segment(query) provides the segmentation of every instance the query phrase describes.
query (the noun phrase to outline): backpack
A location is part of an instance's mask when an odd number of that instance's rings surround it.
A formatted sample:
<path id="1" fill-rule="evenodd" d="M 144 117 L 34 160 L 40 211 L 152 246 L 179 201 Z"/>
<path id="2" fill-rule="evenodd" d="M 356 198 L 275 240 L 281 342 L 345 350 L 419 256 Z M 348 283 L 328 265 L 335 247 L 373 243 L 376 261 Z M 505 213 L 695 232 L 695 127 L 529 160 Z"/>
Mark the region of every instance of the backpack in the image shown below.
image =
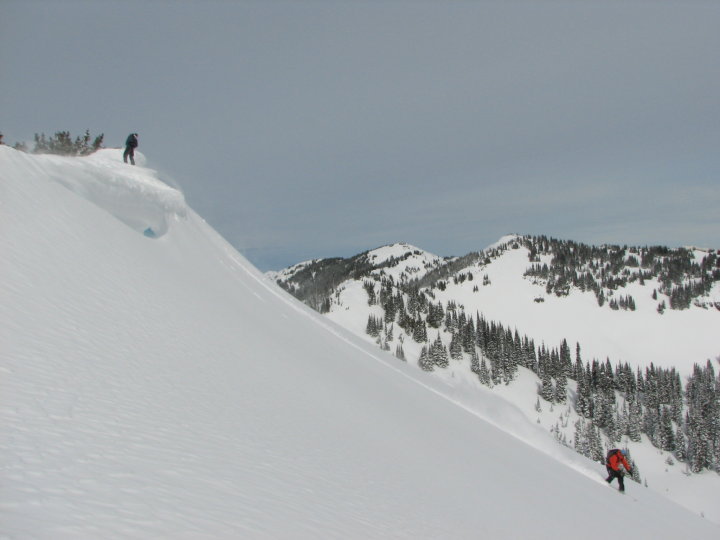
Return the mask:
<path id="1" fill-rule="evenodd" d="M 606 456 L 606 466 L 610 466 L 610 458 L 614 455 L 620 452 L 620 450 L 618 449 L 609 449 Z"/>

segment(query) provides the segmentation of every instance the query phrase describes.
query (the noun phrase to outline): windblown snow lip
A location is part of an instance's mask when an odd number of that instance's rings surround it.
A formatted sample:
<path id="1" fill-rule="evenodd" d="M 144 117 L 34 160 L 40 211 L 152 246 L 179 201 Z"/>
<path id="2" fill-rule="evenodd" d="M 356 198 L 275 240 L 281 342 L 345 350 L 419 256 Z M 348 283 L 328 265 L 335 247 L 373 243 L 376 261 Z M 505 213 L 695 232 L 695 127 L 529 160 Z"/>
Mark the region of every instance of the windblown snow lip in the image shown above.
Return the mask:
<path id="1" fill-rule="evenodd" d="M 50 155 L 29 155 L 9 149 L 4 149 L 12 161 L 29 160 L 36 174 L 55 182 L 107 212 L 132 229 L 149 237 L 158 238 L 168 232 L 171 216 L 186 217 L 187 207 L 183 194 L 178 190 L 167 185 L 158 179 L 156 171 L 144 167 L 146 159 L 140 152 L 136 153 L 137 167 L 123 163 L 121 149 L 103 149 L 87 157 L 70 157 Z"/>

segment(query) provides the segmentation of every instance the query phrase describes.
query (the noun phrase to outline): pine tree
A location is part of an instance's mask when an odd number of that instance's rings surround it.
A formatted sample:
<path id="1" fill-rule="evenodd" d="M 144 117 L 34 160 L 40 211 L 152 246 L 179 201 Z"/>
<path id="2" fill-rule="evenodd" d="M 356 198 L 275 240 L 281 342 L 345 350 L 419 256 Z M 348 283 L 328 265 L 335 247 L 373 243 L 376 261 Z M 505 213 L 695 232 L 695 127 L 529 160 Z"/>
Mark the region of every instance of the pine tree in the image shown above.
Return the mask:
<path id="1" fill-rule="evenodd" d="M 636 442 L 641 442 L 641 436 L 642 414 L 642 408 L 636 396 L 630 403 L 628 409 L 627 433 L 631 441 Z"/>
<path id="2" fill-rule="evenodd" d="M 572 377 L 573 372 L 572 359 L 571 352 L 566 340 L 564 338 L 561 344 L 559 357 L 560 363 L 560 368 L 555 376 L 561 375 L 565 377 Z"/>
<path id="3" fill-rule="evenodd" d="M 423 343 L 427 342 L 427 329 L 425 323 L 421 317 L 415 320 L 413 327 L 413 340 L 419 343 Z"/>
<path id="4" fill-rule="evenodd" d="M 556 376 L 556 383 L 554 395 L 554 401 L 561 404 L 566 402 L 567 398 L 567 379 L 563 370 Z"/>
<path id="5" fill-rule="evenodd" d="M 452 335 L 451 339 L 450 348 L 450 357 L 454 360 L 462 360 L 463 356 L 463 353 L 460 334 L 456 332 Z"/>
<path id="6" fill-rule="evenodd" d="M 368 296 L 367 304 L 371 306 L 377 304 L 377 298 L 375 290 L 375 283 L 371 280 L 366 280 L 363 282 L 363 286 Z"/>
<path id="7" fill-rule="evenodd" d="M 576 358 L 572 378 L 578 381 L 584 376 L 584 366 L 581 357 L 581 351 L 580 344 L 576 342 Z"/>
<path id="8" fill-rule="evenodd" d="M 542 372 L 541 381 L 540 396 L 548 402 L 553 403 L 554 399 L 555 393 L 549 371 L 547 369 Z"/>
<path id="9" fill-rule="evenodd" d="M 716 469 L 720 468 L 720 382 L 716 379 L 713 366 L 709 360 L 704 368 L 696 364 L 686 386 L 686 395 L 688 410 L 686 418 L 687 440 L 687 458 L 693 472 L 700 472 L 703 468 Z"/>
<path id="10" fill-rule="evenodd" d="M 492 378 L 486 363 L 485 358 L 482 358 L 478 374 L 479 379 L 482 384 L 486 386 L 492 386 Z"/>
<path id="11" fill-rule="evenodd" d="M 587 434 L 590 453 L 590 458 L 597 462 L 604 463 L 605 459 L 605 453 L 602 444 L 602 439 L 599 430 L 591 420 L 588 424 L 588 434 Z"/>
<path id="12" fill-rule="evenodd" d="M 480 370 L 480 360 L 477 353 L 475 349 L 473 348 L 471 352 L 471 371 L 476 374 L 479 374 Z"/>
<path id="13" fill-rule="evenodd" d="M 663 407 L 660 417 L 659 435 L 660 443 L 660 448 L 667 451 L 674 452 L 676 449 L 675 433 L 672 425 L 671 416 L 667 409 Z"/>
<path id="14" fill-rule="evenodd" d="M 69 131 L 59 131 L 49 138 L 43 133 L 39 135 L 36 133 L 34 137 L 35 145 L 33 153 L 39 154 L 76 155 L 82 156 L 91 154 L 101 148 L 103 143 L 104 135 L 102 134 L 94 138 L 92 145 L 90 142 L 91 137 L 88 129 L 82 137 L 79 136 L 73 141 Z"/>
<path id="15" fill-rule="evenodd" d="M 589 452 L 584 435 L 585 433 L 583 420 L 579 419 L 574 423 L 574 443 L 573 445 L 576 451 L 582 455 L 589 456 Z"/>
<path id="16" fill-rule="evenodd" d="M 462 347 L 464 352 L 469 353 L 473 352 L 475 348 L 476 336 L 475 325 L 471 316 L 468 321 L 465 323 L 462 334 Z"/>
<path id="17" fill-rule="evenodd" d="M 439 332 L 436 339 L 431 346 L 429 351 L 429 355 L 432 362 L 439 367 L 444 368 L 449 367 L 448 351 L 442 342 Z"/>
<path id="18" fill-rule="evenodd" d="M 430 327 L 435 328 L 439 328 L 442 323 L 444 316 L 444 312 L 441 302 L 436 305 L 430 303 L 428 307 L 427 323 Z"/>
<path id="19" fill-rule="evenodd" d="M 590 418 L 592 413 L 591 400 L 591 391 L 588 377 L 585 370 L 581 368 L 579 371 L 578 383 L 575 407 L 578 413 L 585 418 Z"/>
<path id="20" fill-rule="evenodd" d="M 368 321 L 366 327 L 366 333 L 373 337 L 378 337 L 382 328 L 382 323 L 378 321 L 376 317 L 375 318 L 372 314 L 368 316 Z"/>
<path id="21" fill-rule="evenodd" d="M 431 360 L 429 356 L 427 346 L 423 346 L 418 362 L 420 368 L 425 371 L 434 371 L 434 364 Z"/>

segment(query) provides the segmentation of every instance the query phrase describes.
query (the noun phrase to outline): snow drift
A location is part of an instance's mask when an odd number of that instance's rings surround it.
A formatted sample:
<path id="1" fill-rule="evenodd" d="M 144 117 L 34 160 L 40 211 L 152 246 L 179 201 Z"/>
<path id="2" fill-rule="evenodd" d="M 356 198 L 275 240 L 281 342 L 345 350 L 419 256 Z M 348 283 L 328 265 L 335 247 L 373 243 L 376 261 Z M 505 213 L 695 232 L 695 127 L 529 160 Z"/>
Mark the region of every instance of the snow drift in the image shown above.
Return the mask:
<path id="1" fill-rule="evenodd" d="M 152 170 L 122 164 L 117 150 L 82 158 L 31 156 L 0 146 L 0 535 L 12 538 L 516 538 L 589 537 L 717 538 L 719 528 L 633 483 L 624 499 L 604 484 L 601 468 L 559 448 L 552 457 L 501 431 L 453 401 L 439 383 L 381 353 L 310 311 L 274 286 L 184 204 L 182 194 L 160 182 Z M 499 401 L 496 414 L 515 416 Z"/>

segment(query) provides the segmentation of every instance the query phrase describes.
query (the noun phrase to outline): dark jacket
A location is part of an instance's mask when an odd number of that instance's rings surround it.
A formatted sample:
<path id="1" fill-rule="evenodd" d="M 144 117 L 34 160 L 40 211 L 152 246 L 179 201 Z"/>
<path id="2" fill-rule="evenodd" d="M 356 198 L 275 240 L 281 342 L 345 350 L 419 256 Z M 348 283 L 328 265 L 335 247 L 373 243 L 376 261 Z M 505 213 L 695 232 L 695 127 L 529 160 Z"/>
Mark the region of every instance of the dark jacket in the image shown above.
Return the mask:
<path id="1" fill-rule="evenodd" d="M 126 147 L 136 148 L 138 145 L 138 140 L 135 134 L 133 133 L 128 136 L 128 137 L 126 141 Z"/>

